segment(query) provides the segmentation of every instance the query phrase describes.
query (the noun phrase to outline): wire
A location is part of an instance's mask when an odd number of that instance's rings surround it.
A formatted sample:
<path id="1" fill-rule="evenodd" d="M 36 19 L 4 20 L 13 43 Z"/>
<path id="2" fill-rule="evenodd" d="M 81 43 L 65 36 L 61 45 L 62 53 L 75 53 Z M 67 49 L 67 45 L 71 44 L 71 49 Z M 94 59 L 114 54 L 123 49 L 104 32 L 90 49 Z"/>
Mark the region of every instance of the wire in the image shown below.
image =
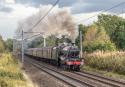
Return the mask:
<path id="1" fill-rule="evenodd" d="M 125 2 L 121 2 L 123 3 L 120 3 L 108 9 L 106 9 L 99 13 L 90 17 L 83 20 L 80 20 L 81 23 L 81 21 L 84 22 L 98 15 L 104 13 L 102 12 L 106 12 L 110 10 L 120 6 L 121 5 L 125 4 Z"/>
<path id="2" fill-rule="evenodd" d="M 40 20 L 37 21 L 37 23 L 30 28 L 28 29 L 31 30 L 34 28 L 44 19 L 53 9 L 59 3 L 60 0 L 57 0 L 53 5 L 47 12 L 43 17 L 40 18 Z M 34 35 L 33 36 L 25 39 L 29 39 L 39 35 L 41 34 L 41 32 L 24 32 L 24 33 L 40 33 L 40 34 Z M 43 33 L 43 32 L 42 33 Z"/>
<path id="3" fill-rule="evenodd" d="M 41 35 L 43 33 L 39 33 L 39 34 L 34 35 L 30 37 L 23 39 L 26 40 L 27 40 L 34 37 Z"/>
<path id="4" fill-rule="evenodd" d="M 34 28 L 46 17 L 57 4 L 60 0 L 57 0 L 53 5 L 42 18 L 41 17 L 39 21 L 38 19 L 38 22 L 34 25 L 32 25 L 34 26 L 29 29 L 33 29 Z"/>

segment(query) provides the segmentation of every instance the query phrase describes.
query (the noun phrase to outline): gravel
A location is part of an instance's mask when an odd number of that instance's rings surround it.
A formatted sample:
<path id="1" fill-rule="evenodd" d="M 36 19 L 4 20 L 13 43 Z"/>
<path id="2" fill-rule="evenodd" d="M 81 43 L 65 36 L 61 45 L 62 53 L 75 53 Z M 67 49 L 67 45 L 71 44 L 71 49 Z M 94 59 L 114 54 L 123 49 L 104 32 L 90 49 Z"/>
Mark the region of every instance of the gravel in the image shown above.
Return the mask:
<path id="1" fill-rule="evenodd" d="M 42 71 L 30 64 L 25 62 L 24 64 L 25 68 L 23 68 L 25 73 L 28 75 L 29 79 L 32 79 L 30 80 L 34 83 L 34 87 L 71 87 L 69 86 L 63 82 L 58 80 L 58 79 L 55 78 L 48 74 L 43 71 Z"/>

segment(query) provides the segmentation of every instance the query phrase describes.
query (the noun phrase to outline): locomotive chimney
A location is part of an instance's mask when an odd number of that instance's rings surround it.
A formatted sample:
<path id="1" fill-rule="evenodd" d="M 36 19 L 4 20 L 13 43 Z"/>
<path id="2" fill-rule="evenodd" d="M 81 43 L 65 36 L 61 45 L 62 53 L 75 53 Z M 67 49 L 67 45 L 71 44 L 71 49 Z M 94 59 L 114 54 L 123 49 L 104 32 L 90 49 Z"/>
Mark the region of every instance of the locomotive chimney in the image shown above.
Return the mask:
<path id="1" fill-rule="evenodd" d="M 72 43 L 73 46 L 75 46 L 75 40 L 73 40 Z"/>

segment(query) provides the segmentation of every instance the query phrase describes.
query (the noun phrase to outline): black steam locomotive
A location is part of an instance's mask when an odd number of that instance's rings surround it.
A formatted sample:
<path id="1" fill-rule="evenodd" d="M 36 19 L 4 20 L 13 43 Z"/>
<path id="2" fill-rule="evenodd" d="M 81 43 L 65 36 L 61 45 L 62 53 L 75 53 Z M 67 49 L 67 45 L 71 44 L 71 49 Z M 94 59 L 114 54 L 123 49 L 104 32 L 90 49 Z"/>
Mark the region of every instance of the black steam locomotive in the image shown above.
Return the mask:
<path id="1" fill-rule="evenodd" d="M 80 52 L 77 46 L 74 46 L 70 44 L 70 45 L 66 43 L 64 43 L 56 47 L 51 47 L 35 48 L 31 48 L 26 50 L 25 53 L 27 55 L 33 56 L 43 60 L 44 61 L 54 64 L 58 65 L 59 67 L 63 67 L 65 69 L 80 70 L 80 65 L 84 64 L 83 63 L 83 62 L 80 57 L 79 54 Z"/>

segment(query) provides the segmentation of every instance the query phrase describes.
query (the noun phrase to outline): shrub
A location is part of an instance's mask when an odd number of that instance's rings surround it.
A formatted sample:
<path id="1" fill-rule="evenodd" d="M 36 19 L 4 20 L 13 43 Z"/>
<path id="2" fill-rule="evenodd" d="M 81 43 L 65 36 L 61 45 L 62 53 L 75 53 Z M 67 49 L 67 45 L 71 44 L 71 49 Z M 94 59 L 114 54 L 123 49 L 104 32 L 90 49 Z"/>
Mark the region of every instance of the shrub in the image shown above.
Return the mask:
<path id="1" fill-rule="evenodd" d="M 124 74 L 125 76 L 125 52 L 102 52 L 98 51 L 100 52 L 96 52 L 88 54 L 84 54 L 85 63 L 89 66 L 95 68 L 103 70 L 117 72 L 117 73 Z"/>
<path id="2" fill-rule="evenodd" d="M 83 50 L 89 52 L 98 51 L 96 50 L 105 51 L 115 51 L 116 49 L 115 45 L 109 41 L 110 42 L 102 42 L 96 41 L 98 42 L 91 42 L 86 45 L 84 45 Z"/>
<path id="3" fill-rule="evenodd" d="M 18 61 L 14 58 L 13 58 L 11 54 L 2 54 L 0 58 L 0 87 L 20 87 L 18 86 L 23 87 L 27 87 L 26 84 L 25 78 L 24 77 L 20 69 L 20 67 Z"/>

